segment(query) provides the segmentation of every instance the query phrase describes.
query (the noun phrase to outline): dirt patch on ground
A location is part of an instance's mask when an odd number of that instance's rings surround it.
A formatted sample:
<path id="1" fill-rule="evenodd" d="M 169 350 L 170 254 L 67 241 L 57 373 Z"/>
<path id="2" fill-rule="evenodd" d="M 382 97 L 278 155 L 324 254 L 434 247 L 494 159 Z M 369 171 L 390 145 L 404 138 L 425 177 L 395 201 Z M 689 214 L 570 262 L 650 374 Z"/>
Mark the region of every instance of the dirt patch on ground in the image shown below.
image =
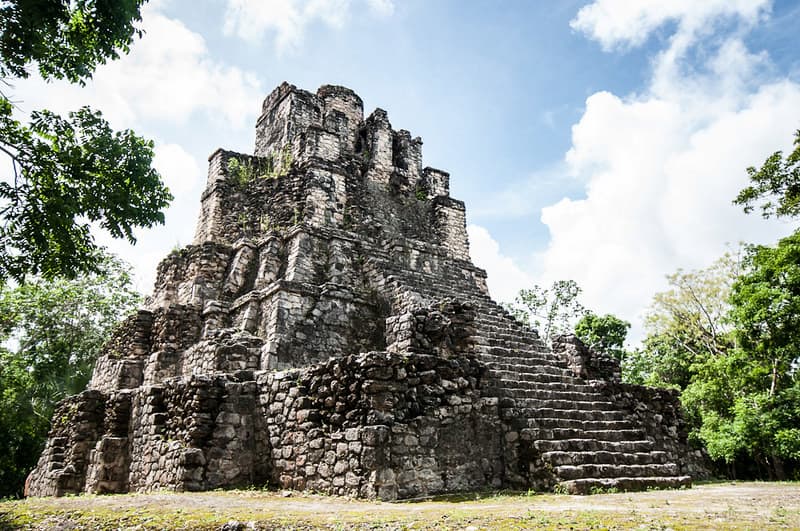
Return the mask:
<path id="1" fill-rule="evenodd" d="M 699 485 L 685 490 L 603 494 L 584 496 L 489 493 L 466 494 L 433 500 L 393 503 L 374 502 L 287 492 L 259 491 L 227 491 L 200 493 L 161 493 L 33 499 L 0 504 L 0 529 L 59 529 L 64 531 L 76 529 L 225 529 L 229 531 L 249 529 L 467 529 L 631 529 L 800 529 L 800 483 L 748 483 L 738 482 Z"/>

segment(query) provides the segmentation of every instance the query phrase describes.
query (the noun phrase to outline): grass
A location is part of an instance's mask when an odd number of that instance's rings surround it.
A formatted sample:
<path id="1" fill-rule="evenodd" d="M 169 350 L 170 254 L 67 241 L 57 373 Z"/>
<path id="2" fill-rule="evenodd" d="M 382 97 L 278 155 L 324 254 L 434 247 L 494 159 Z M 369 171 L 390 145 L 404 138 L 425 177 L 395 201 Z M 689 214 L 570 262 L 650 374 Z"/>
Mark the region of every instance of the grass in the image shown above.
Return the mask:
<path id="1" fill-rule="evenodd" d="M 458 529 L 480 530 L 565 529 L 637 529 L 641 530 L 726 529 L 800 529 L 800 483 L 721 482 L 701 485 L 690 490 L 629 493 L 607 493 L 588 496 L 499 492 L 482 492 L 443 496 L 414 502 L 386 503 L 309 494 L 251 490 L 198 493 L 163 493 L 30 499 L 0 503 L 0 529 L 162 530 L 168 529 L 215 530 L 233 520 L 251 524 L 250 529 L 318 529 L 341 530 L 362 529 L 435 530 Z"/>

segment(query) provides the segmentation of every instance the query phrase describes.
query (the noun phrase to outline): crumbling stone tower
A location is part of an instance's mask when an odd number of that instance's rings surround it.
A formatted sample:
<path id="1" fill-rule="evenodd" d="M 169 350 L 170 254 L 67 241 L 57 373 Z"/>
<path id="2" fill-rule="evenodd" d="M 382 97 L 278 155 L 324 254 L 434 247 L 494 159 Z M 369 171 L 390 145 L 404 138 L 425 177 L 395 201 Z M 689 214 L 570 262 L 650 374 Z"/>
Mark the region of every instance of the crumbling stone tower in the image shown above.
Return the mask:
<path id="1" fill-rule="evenodd" d="M 550 489 L 559 484 L 572 492 L 587 492 L 596 487 L 631 489 L 688 485 L 692 475 L 705 474 L 698 454 L 689 450 L 674 393 L 618 383 L 618 366 L 608 357 L 588 350 L 574 338 L 564 338 L 550 349 L 488 297 L 484 272 L 470 263 L 463 203 L 449 196 L 449 174 L 422 166 L 421 140 L 391 127 L 385 111 L 378 109 L 364 120 L 361 99 L 348 88 L 324 85 L 314 94 L 284 83 L 267 96 L 257 125 L 254 156 L 218 150 L 209 159 L 208 181 L 193 244 L 171 254 L 159 265 L 155 290 L 144 308 L 123 323 L 102 352 L 88 390 L 59 404 L 42 458 L 28 480 L 31 495 L 164 489 L 193 490 L 268 484 L 291 488 L 390 499 L 489 487 Z"/>

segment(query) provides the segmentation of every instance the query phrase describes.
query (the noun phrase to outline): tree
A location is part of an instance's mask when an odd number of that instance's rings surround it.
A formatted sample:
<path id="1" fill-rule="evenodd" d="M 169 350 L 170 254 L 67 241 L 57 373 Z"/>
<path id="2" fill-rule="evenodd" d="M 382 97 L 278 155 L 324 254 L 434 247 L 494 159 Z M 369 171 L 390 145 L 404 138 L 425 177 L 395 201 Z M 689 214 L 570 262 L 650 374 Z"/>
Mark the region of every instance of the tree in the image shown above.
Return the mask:
<path id="1" fill-rule="evenodd" d="M 119 57 L 120 52 L 127 53 L 134 36 L 141 36 L 142 32 L 133 25 L 141 20 L 140 9 L 145 0 L 42 0 L 30 1 L 14 0 L 3 2 L 0 8 L 0 77 L 29 77 L 29 65 L 36 63 L 43 78 L 66 78 L 73 82 L 84 82 L 98 65 Z"/>
<path id="2" fill-rule="evenodd" d="M 114 257 L 103 255 L 95 259 L 99 272 L 73 280 L 61 278 L 50 280 L 35 278 L 22 285 L 0 287 L 0 343 L 5 346 L 0 353 L 0 496 L 20 494 L 26 474 L 35 464 L 45 439 L 55 403 L 65 397 L 80 392 L 86 387 L 99 351 L 120 318 L 134 310 L 141 301 L 141 296 L 132 287 L 129 266 Z"/>
<path id="3" fill-rule="evenodd" d="M 763 246 L 750 246 L 745 259 L 746 272 L 738 278 L 733 286 L 731 300 L 733 307 L 731 314 L 741 346 L 749 352 L 755 359 L 769 367 L 769 396 L 773 396 L 792 379 L 792 368 L 800 359 L 800 230 L 788 237 L 781 239 L 775 247 Z"/>
<path id="4" fill-rule="evenodd" d="M 750 246 L 741 261 L 729 252 L 707 269 L 687 273 L 680 271 L 669 277 L 671 289 L 656 295 L 646 322 L 649 332 L 642 349 L 631 356 L 640 383 L 678 388 L 690 428 L 690 439 L 704 446 L 713 459 L 728 467 L 729 474 L 735 477 L 738 471 L 750 476 L 783 478 L 786 463 L 796 466 L 800 448 L 800 386 L 791 368 L 797 357 L 800 336 L 796 337 L 800 319 L 800 235 L 781 240 L 777 247 Z"/>
<path id="5" fill-rule="evenodd" d="M 654 295 L 653 302 L 645 318 L 645 327 L 648 333 L 640 349 L 631 354 L 622 369 L 627 381 L 661 387 L 670 387 L 680 390 L 690 430 L 689 438 L 699 444 L 705 444 L 700 434 L 705 413 L 716 411 L 733 402 L 730 378 L 723 376 L 720 363 L 725 362 L 734 345 L 731 325 L 727 318 L 730 308 L 729 299 L 731 288 L 740 270 L 738 254 L 727 253 L 707 268 L 688 272 L 680 270 L 667 277 L 669 289 Z"/>
<path id="6" fill-rule="evenodd" d="M 554 282 L 551 287 L 546 289 L 536 285 L 531 289 L 524 289 L 520 291 L 513 304 L 506 305 L 506 309 L 510 311 L 516 318 L 525 324 L 540 331 L 545 341 L 550 341 L 557 335 L 572 332 L 572 322 L 587 312 L 578 299 L 581 289 L 574 280 L 560 280 Z"/>
<path id="7" fill-rule="evenodd" d="M 781 217 L 797 217 L 800 213 L 800 130 L 795 132 L 794 151 L 784 159 L 782 151 L 777 151 L 768 157 L 760 169 L 753 167 L 746 168 L 752 184 L 741 191 L 735 200 L 733 204 L 742 205 L 746 213 L 752 212 L 756 201 L 763 199 L 766 200 L 759 207 L 764 218 L 768 218 L 772 216 Z"/>
<path id="8" fill-rule="evenodd" d="M 172 197 L 152 166 L 153 143 L 137 136 L 131 131 L 114 132 L 98 112 L 83 108 L 72 113 L 65 119 L 45 110 L 32 113 L 30 123 L 25 125 L 14 116 L 14 106 L 6 94 L 0 94 L 0 150 L 11 159 L 12 175 L 6 175 L 0 185 L 0 281 L 12 278 L 20 281 L 32 274 L 51 278 L 58 275 L 73 277 L 80 272 L 98 270 L 98 249 L 91 232 L 91 224 L 95 223 L 115 237 L 135 242 L 134 227 L 150 227 L 164 221 L 163 211 Z M 38 0 L 34 2 L 18 0 L 0 3 L 0 76 L 29 77 L 29 67 L 35 64 L 44 80 L 63 78 L 83 85 L 96 66 L 127 51 L 134 37 L 142 33 L 133 25 L 140 20 L 140 8 L 144 0 Z"/>
<path id="9" fill-rule="evenodd" d="M 655 295 L 651 308 L 645 319 L 645 326 L 650 336 L 664 336 L 694 357 L 702 358 L 710 354 L 724 354 L 732 344 L 731 326 L 726 318 L 730 308 L 729 297 L 732 285 L 740 272 L 739 255 L 728 252 L 707 268 L 688 272 L 681 270 L 667 277 L 670 289 Z"/>
<path id="10" fill-rule="evenodd" d="M 724 355 L 732 345 L 731 326 L 727 319 L 730 306 L 728 299 L 731 287 L 740 269 L 738 253 L 725 254 L 708 268 L 692 271 L 679 270 L 667 277 L 669 289 L 654 295 L 653 302 L 645 318 L 646 337 L 641 347 L 630 353 L 622 364 L 623 379 L 628 382 L 660 387 L 668 387 L 683 390 L 690 384 L 694 373 L 692 367 L 714 355 Z M 693 436 L 697 435 L 700 423 L 699 411 L 689 410 L 690 419 L 695 419 Z"/>
<path id="11" fill-rule="evenodd" d="M 617 360 L 622 361 L 625 356 L 624 342 L 631 324 L 611 314 L 600 316 L 589 311 L 575 324 L 575 335 L 585 344 L 593 349 L 613 355 Z"/>

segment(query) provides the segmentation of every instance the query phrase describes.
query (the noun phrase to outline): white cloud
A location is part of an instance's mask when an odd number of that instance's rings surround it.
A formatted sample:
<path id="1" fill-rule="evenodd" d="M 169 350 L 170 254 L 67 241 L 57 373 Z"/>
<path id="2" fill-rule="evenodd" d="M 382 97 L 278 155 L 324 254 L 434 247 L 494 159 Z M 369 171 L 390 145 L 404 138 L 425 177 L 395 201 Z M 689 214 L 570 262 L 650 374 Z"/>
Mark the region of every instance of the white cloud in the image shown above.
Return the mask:
<path id="1" fill-rule="evenodd" d="M 512 259 L 502 254 L 499 245 L 485 228 L 477 225 L 469 225 L 467 229 L 470 243 L 470 254 L 473 261 L 477 266 L 487 270 L 487 282 L 491 296 L 497 301 L 512 302 L 520 289 L 533 287 L 532 279 L 514 263 Z"/>
<path id="2" fill-rule="evenodd" d="M 682 25 L 713 24 L 713 17 L 735 15 L 748 24 L 764 10 L 765 2 L 704 2 L 634 3 L 599 0 L 583 9 L 572 23 L 607 46 L 639 43 L 664 20 L 677 17 L 681 22 L 667 48 L 654 59 L 652 79 L 644 93 L 621 97 L 604 91 L 588 97 L 585 112 L 572 131 L 573 144 L 565 158 L 571 174 L 586 183 L 584 199 L 563 199 L 542 210 L 542 220 L 549 228 L 551 240 L 541 256 L 542 284 L 558 278 L 574 278 L 584 289 L 584 304 L 598 312 L 611 312 L 633 322 L 632 339 L 641 339 L 641 318 L 654 293 L 665 288 L 664 276 L 680 267 L 690 269 L 707 266 L 725 251 L 726 242 L 770 242 L 792 230 L 787 223 L 762 220 L 758 215 L 746 215 L 730 202 L 747 183 L 746 166 L 759 165 L 773 150 L 790 148 L 793 131 L 798 128 L 800 85 L 787 79 L 765 79 L 768 56 L 749 52 L 735 33 L 707 40 L 699 33 L 686 33 L 688 37 L 676 45 Z M 707 45 L 715 41 L 703 64 L 690 64 L 686 58 L 692 46 Z"/>
<path id="3" fill-rule="evenodd" d="M 571 27 L 600 42 L 605 50 L 621 47 L 641 45 L 656 29 L 671 21 L 676 22 L 678 27 L 673 37 L 675 44 L 686 39 L 690 39 L 699 33 L 709 31 L 715 22 L 724 17 L 734 17 L 749 23 L 755 23 L 769 8 L 771 0 L 640 0 L 636 1 L 624 0 L 597 0 L 580 9 L 577 15 L 570 23 Z"/>
<path id="4" fill-rule="evenodd" d="M 227 8 L 223 27 L 225 34 L 236 34 L 241 38 L 254 43 L 260 42 L 266 33 L 274 33 L 276 52 L 281 53 L 298 48 L 302 43 L 307 27 L 316 22 L 338 29 L 343 27 L 349 19 L 353 0 L 227 0 Z M 363 0 L 370 12 L 383 17 L 391 15 L 394 10 L 393 0 Z"/>
<path id="5" fill-rule="evenodd" d="M 189 29 L 181 22 L 167 17 L 157 10 L 157 5 L 146 5 L 143 11 L 144 36 L 133 44 L 130 53 L 97 69 L 92 80 L 83 88 L 63 82 L 45 83 L 37 77 L 17 82 L 16 93 L 24 99 L 24 109 L 33 109 L 45 106 L 58 112 L 72 110 L 81 105 L 90 103 L 93 107 L 102 109 L 105 116 L 117 126 L 135 127 L 145 123 L 159 123 L 182 124 L 200 112 L 233 128 L 240 128 L 255 122 L 257 107 L 252 104 L 263 96 L 263 91 L 255 75 L 211 58 L 203 37 Z"/>
<path id="6" fill-rule="evenodd" d="M 367 0 L 367 3 L 370 9 L 376 14 L 380 16 L 389 16 L 393 14 L 394 10 L 394 4 L 392 0 Z"/>
<path id="7" fill-rule="evenodd" d="M 155 149 L 153 165 L 161 174 L 165 183 L 174 196 L 178 197 L 197 187 L 201 182 L 202 173 L 196 160 L 178 144 L 158 144 Z"/>

